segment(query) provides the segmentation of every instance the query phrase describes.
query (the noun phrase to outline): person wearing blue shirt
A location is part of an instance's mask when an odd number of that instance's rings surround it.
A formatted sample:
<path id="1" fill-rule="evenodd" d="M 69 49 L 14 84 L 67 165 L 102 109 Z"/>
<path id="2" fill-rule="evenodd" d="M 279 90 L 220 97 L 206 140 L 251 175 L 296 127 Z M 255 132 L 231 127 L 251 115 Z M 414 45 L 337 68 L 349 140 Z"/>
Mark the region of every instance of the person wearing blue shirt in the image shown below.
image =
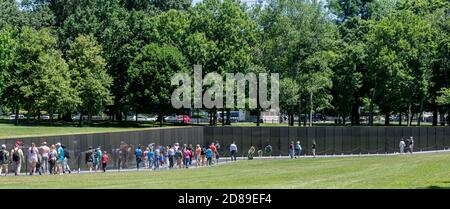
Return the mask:
<path id="1" fill-rule="evenodd" d="M 206 152 L 207 160 L 208 165 L 211 166 L 212 162 L 212 152 L 211 148 L 208 148 Z"/>
<path id="2" fill-rule="evenodd" d="M 61 146 L 61 143 L 58 142 L 56 145 L 57 145 L 57 152 L 58 156 L 56 164 L 58 170 L 60 175 L 64 174 L 63 173 L 63 169 L 64 155 L 64 150 Z"/>
<path id="3" fill-rule="evenodd" d="M 154 155 L 153 148 L 150 148 L 148 154 L 147 153 L 149 167 L 151 170 L 153 166 Z"/>
<path id="4" fill-rule="evenodd" d="M 139 171 L 140 164 L 142 161 L 142 154 L 143 154 L 141 149 L 139 145 L 138 147 L 135 151 L 136 160 L 137 166 L 137 171 Z"/>

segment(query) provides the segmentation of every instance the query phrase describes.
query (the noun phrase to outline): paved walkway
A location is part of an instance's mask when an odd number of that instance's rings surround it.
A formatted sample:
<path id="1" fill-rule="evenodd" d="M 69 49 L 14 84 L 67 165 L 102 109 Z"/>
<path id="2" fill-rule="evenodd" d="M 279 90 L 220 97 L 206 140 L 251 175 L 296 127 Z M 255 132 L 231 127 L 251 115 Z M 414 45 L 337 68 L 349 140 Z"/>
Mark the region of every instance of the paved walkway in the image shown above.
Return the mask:
<path id="1" fill-rule="evenodd" d="M 315 157 L 311 155 L 301 156 L 301 158 L 331 158 L 352 157 L 360 157 L 383 156 L 409 155 L 411 154 L 407 153 L 402 154 L 400 153 L 386 153 L 384 154 L 345 154 L 339 155 L 316 155 Z M 202 166 L 196 167 L 196 161 L 194 160 L 191 166 L 187 169 L 192 169 L 213 167 L 222 165 L 237 162 L 235 161 L 231 161 L 231 157 L 223 157 L 219 159 L 219 163 L 211 166 Z M 290 156 L 265 156 L 263 157 L 254 157 L 253 160 L 263 160 L 284 159 L 290 159 Z M 139 172 L 157 172 L 173 170 L 180 170 L 177 168 L 169 169 L 166 165 L 158 169 L 154 170 L 143 168 L 141 168 Z M 136 168 L 130 168 L 126 169 L 107 169 L 106 173 L 129 172 L 137 172 Z M 439 153 L 443 153 L 450 152 L 450 149 L 446 150 L 424 151 L 414 152 L 413 155 L 422 154 Z M 78 172 L 74 171 L 70 174 L 65 174 L 63 175 L 85 174 L 89 174 L 89 170 L 82 170 Z M 237 157 L 237 161 L 243 160 L 247 160 L 247 157 Z M 103 171 L 99 169 L 98 173 L 103 173 Z M 21 173 L 21 176 L 26 175 L 25 173 Z M 92 173 L 95 174 L 95 172 Z"/>

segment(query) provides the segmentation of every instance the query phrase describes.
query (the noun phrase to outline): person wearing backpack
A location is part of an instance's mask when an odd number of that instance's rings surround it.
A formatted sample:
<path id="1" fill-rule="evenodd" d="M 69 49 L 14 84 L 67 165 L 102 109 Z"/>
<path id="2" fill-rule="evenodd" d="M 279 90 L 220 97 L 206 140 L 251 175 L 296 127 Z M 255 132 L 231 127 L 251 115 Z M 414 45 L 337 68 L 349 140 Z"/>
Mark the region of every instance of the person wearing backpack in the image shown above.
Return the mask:
<path id="1" fill-rule="evenodd" d="M 55 145 L 52 144 L 50 148 L 50 151 L 48 156 L 49 170 L 50 174 L 52 175 L 56 174 L 55 169 L 56 162 L 57 158 L 57 153 Z"/>
<path id="2" fill-rule="evenodd" d="M 206 164 L 206 153 L 207 149 L 206 149 L 205 145 L 202 145 L 201 152 L 201 166 L 205 166 Z"/>
<path id="3" fill-rule="evenodd" d="M 67 149 L 66 151 L 66 147 L 62 145 L 61 147 L 64 149 L 64 158 L 63 169 L 63 173 L 64 173 L 68 172 L 70 175 L 71 171 L 69 165 L 70 154 L 69 153 Z"/>
<path id="4" fill-rule="evenodd" d="M 20 174 L 21 166 L 22 163 L 24 158 L 23 152 L 20 148 L 19 144 L 17 142 L 12 150 L 11 151 L 12 158 L 11 156 L 12 165 L 13 169 L 16 176 Z"/>
<path id="5" fill-rule="evenodd" d="M 8 157 L 9 157 L 9 153 L 6 149 L 6 145 L 4 143 L 1 147 L 0 154 L 0 176 L 3 170 L 5 170 L 5 177 L 8 173 L 8 166 L 9 162 Z"/>
<path id="6" fill-rule="evenodd" d="M 183 153 L 181 149 L 182 148 L 178 148 L 176 152 L 175 153 L 175 157 L 177 161 L 178 168 L 181 169 L 182 167 Z"/>
<path id="7" fill-rule="evenodd" d="M 90 146 L 89 145 L 88 150 L 85 154 L 85 163 L 89 169 L 89 173 L 91 173 L 93 168 L 94 154 L 92 150 L 92 147 Z"/>

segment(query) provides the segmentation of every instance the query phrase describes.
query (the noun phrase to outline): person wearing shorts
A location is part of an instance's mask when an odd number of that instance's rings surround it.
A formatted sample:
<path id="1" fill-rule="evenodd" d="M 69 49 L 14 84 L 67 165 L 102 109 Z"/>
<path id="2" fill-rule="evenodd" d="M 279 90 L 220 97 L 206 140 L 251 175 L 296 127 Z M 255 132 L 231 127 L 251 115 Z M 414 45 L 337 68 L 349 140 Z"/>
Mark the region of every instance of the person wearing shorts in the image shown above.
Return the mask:
<path id="1" fill-rule="evenodd" d="M 88 150 L 85 155 L 85 162 L 87 166 L 89 169 L 89 173 L 91 173 L 93 168 L 93 161 L 94 156 L 93 156 L 94 154 L 92 150 L 92 149 L 91 145 L 88 149 Z"/>

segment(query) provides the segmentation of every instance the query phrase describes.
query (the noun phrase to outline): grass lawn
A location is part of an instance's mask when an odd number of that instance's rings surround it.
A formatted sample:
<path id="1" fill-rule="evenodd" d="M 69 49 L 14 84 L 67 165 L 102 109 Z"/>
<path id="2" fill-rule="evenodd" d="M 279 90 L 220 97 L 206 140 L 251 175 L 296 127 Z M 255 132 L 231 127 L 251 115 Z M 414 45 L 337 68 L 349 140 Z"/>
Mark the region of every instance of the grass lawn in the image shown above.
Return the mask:
<path id="1" fill-rule="evenodd" d="M 65 126 L 44 126 L 40 125 L 32 126 L 31 125 L 25 126 L 15 126 L 12 124 L 0 124 L 0 139 L 20 137 L 41 136 L 63 135 L 74 134 L 85 134 L 90 133 L 109 132 L 126 131 L 141 130 L 145 130 L 145 128 L 149 128 L 152 126 L 134 127 L 87 127 Z"/>
<path id="2" fill-rule="evenodd" d="M 424 154 L 392 156 L 334 158 L 324 158 L 293 160 L 286 159 L 242 161 L 209 168 L 152 172 L 131 172 L 96 174 L 77 174 L 58 176 L 0 176 L 0 188 L 204 188 L 319 188 L 450 188 L 450 153 L 437 153 L 433 154 Z"/>

